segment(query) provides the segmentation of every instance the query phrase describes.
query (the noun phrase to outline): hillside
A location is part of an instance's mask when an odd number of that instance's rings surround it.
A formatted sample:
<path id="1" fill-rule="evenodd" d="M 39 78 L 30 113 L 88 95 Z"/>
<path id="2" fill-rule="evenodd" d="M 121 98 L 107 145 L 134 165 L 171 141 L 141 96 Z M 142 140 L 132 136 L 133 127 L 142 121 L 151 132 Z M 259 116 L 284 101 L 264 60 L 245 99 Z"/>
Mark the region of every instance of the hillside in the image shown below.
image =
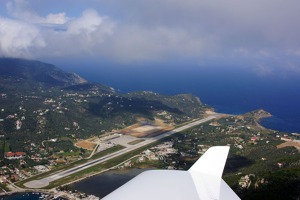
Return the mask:
<path id="1" fill-rule="evenodd" d="M 67 73 L 53 65 L 45 63 L 38 61 L 34 61 L 21 59 L 5 58 L 0 58 L 0 75 L 3 77 L 12 77 L 13 79 L 17 79 L 21 80 L 34 82 L 38 83 L 42 83 L 49 86 L 66 86 L 79 84 L 88 82 L 85 79 L 74 73 Z"/>
<path id="2" fill-rule="evenodd" d="M 200 116 L 204 112 L 205 107 L 198 98 L 192 95 L 180 95 L 170 96 L 162 95 L 150 92 L 141 92 L 125 94 L 120 94 L 116 92 L 112 88 L 96 83 L 92 83 L 85 80 L 78 75 L 66 72 L 53 65 L 36 61 L 0 58 L 0 135 L 2 135 L 2 145 L 0 145 L 0 160 L 3 156 L 5 151 L 20 151 L 25 152 L 29 155 L 35 155 L 43 149 L 44 155 L 40 155 L 41 158 L 46 158 L 59 152 L 75 152 L 79 153 L 79 149 L 72 144 L 80 139 L 96 136 L 115 129 L 123 128 L 136 122 L 137 119 L 142 117 L 151 120 L 158 117 L 168 123 L 181 123 Z M 56 142 L 46 142 L 52 139 L 56 139 Z"/>

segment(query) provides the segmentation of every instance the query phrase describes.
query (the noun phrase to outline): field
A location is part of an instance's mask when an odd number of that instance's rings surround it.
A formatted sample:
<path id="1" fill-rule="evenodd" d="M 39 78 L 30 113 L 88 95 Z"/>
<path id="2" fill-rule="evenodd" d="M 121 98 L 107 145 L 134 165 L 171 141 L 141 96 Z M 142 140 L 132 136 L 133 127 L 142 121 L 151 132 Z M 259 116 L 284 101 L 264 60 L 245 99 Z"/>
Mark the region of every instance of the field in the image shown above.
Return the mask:
<path id="1" fill-rule="evenodd" d="M 285 142 L 279 145 L 277 145 L 277 148 L 282 148 L 290 146 L 297 148 L 299 151 L 300 149 L 300 142 L 288 141 L 289 142 Z"/>
<path id="2" fill-rule="evenodd" d="M 146 123 L 140 122 L 121 130 L 120 133 L 126 135 L 128 135 L 140 138 L 143 137 L 153 137 L 158 135 L 162 133 L 173 129 L 173 126 L 168 124 L 165 124 L 162 120 L 156 119 L 155 121 L 149 122 L 149 121 Z"/>
<path id="3" fill-rule="evenodd" d="M 87 140 L 83 140 L 78 142 L 75 144 L 76 147 L 85 149 L 89 150 L 93 150 L 96 145 L 96 144 Z"/>

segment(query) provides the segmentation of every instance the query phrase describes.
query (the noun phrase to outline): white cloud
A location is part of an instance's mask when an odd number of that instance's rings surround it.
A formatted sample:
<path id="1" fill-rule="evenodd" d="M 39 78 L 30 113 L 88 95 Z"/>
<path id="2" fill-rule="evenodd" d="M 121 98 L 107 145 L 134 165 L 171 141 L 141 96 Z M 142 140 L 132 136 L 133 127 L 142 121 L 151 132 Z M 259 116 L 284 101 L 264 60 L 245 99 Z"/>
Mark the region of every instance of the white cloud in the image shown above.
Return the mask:
<path id="1" fill-rule="evenodd" d="M 80 55 L 84 56 L 89 55 L 93 55 L 100 49 L 105 37 L 111 34 L 115 24 L 106 17 L 101 16 L 94 10 L 90 9 L 83 12 L 81 16 L 74 18 L 68 17 L 65 12 L 57 13 L 51 13 L 44 17 L 31 10 L 27 1 L 23 0 L 15 0 L 7 3 L 7 8 L 9 12 L 15 19 L 9 19 L 1 17 L 0 38 L 0 43 L 1 47 L 0 56 L 23 57 L 27 58 L 52 57 L 76 56 Z"/>
<path id="2" fill-rule="evenodd" d="M 56 24 L 64 24 L 68 22 L 69 20 L 69 19 L 66 15 L 66 13 L 58 13 L 54 14 L 50 13 L 51 14 L 47 15 L 45 19 L 40 21 L 43 23 Z"/>
<path id="3" fill-rule="evenodd" d="M 32 57 L 31 48 L 40 48 L 45 47 L 45 43 L 43 38 L 40 34 L 39 29 L 29 24 L 24 23 L 19 21 L 12 20 L 0 17 L 0 56 L 23 57 Z"/>
<path id="4" fill-rule="evenodd" d="M 98 14 L 95 10 L 88 10 L 84 12 L 81 17 L 70 22 L 70 23 L 68 26 L 68 33 L 73 34 L 88 34 L 97 31 L 103 22 L 103 18 L 100 16 Z"/>
<path id="5" fill-rule="evenodd" d="M 29 55 L 41 58 L 58 56 L 63 57 L 79 56 L 89 58 L 101 57 L 122 62 L 167 60 L 176 57 L 201 61 L 205 59 L 222 62 L 228 60 L 238 63 L 244 62 L 248 65 L 257 66 L 252 69 L 262 74 L 271 74 L 273 67 L 264 67 L 273 65 L 265 63 L 277 62 L 284 54 L 286 63 L 291 59 L 299 59 L 300 11 L 299 13 L 300 1 L 290 0 L 243 0 L 226 0 L 221 3 L 217 0 L 204 1 L 194 0 L 154 0 L 150 1 L 130 0 L 126 1 L 120 0 L 85 1 L 81 0 L 65 0 L 61 1 L 62 8 L 55 12 L 51 8 L 51 0 L 5 0 L 9 16 L 15 23 L 10 26 L 18 26 L 17 23 L 28 26 L 28 30 L 20 31 L 18 27 L 12 27 L 8 30 L 1 29 L 4 37 L 0 38 L 2 55 Z M 23 38 L 18 48 L 9 37 L 10 34 Z M 70 17 L 70 3 L 78 9 L 81 4 L 83 13 L 73 13 Z M 40 13 L 40 7 L 45 9 Z"/>
<path id="6" fill-rule="evenodd" d="M 94 10 L 85 10 L 79 18 L 71 19 L 66 25 L 64 30 L 56 31 L 52 29 L 48 29 L 43 31 L 45 37 L 48 44 L 44 52 L 51 52 L 51 56 L 57 56 L 61 57 L 68 56 L 96 56 L 103 47 L 103 43 L 107 37 L 108 37 L 113 33 L 114 27 L 114 23 L 106 17 L 101 16 Z M 42 54 L 40 56 L 46 56 L 48 55 Z"/>

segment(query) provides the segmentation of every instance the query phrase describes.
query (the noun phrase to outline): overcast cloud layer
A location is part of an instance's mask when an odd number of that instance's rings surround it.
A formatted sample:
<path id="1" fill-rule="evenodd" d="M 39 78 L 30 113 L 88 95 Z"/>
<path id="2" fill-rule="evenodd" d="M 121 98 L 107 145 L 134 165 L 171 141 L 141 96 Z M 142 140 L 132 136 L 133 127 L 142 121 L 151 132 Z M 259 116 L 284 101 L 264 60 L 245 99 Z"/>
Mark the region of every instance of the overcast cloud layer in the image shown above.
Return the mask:
<path id="1" fill-rule="evenodd" d="M 300 11 L 300 0 L 227 0 L 223 1 L 211 0 L 153 0 L 149 1 L 131 0 L 93 0 L 89 1 L 81 0 L 3 0 L 5 8 L 0 9 L 0 56 L 31 58 L 38 59 L 50 57 L 64 58 L 81 57 L 85 59 L 105 58 L 117 61 L 121 63 L 157 61 L 179 58 L 201 62 L 204 60 L 227 61 L 251 64 L 254 70 L 261 74 L 272 74 L 274 70 L 278 68 L 289 71 L 300 73 Z"/>

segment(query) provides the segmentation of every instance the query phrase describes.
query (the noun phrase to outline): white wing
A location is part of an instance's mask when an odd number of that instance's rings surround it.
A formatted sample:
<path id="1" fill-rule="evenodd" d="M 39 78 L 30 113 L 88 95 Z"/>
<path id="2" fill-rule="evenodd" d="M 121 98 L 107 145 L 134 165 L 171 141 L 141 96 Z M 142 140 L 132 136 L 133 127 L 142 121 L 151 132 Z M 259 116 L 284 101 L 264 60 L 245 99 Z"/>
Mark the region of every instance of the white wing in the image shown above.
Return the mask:
<path id="1" fill-rule="evenodd" d="M 240 199 L 221 178 L 229 150 L 229 147 L 219 146 L 221 147 L 211 147 L 188 171 L 170 170 L 152 170 L 144 172 L 103 198 L 105 200 L 158 200 L 162 199 L 164 200 L 168 199 L 173 200 L 187 200 L 226 199 L 231 200 Z"/>

